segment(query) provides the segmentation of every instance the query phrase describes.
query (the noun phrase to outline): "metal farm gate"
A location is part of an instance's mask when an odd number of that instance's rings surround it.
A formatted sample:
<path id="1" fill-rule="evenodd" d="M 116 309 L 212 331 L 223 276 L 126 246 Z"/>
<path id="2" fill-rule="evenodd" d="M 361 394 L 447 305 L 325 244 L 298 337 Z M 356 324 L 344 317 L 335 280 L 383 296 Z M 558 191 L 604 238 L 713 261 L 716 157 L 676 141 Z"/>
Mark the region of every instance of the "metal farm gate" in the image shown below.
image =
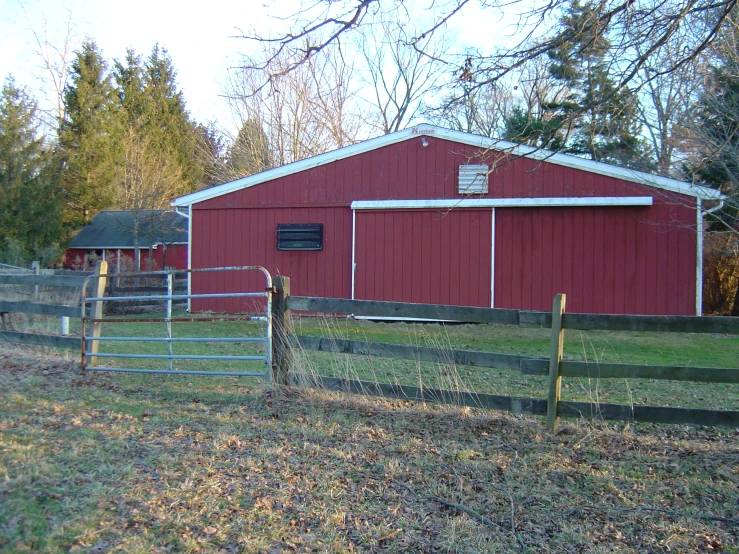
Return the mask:
<path id="1" fill-rule="evenodd" d="M 272 295 L 275 291 L 270 273 L 261 266 L 242 266 L 200 269 L 126 273 L 110 273 L 104 276 L 118 283 L 134 282 L 133 295 L 117 296 L 104 296 L 100 286 L 91 296 L 87 296 L 88 288 L 95 291 L 94 280 L 99 276 L 89 276 L 82 288 L 82 369 L 88 371 L 184 375 L 271 377 L 272 358 Z M 200 294 L 190 294 L 189 285 L 186 294 L 174 294 L 175 274 L 187 274 L 189 284 L 194 274 L 220 272 L 239 272 L 229 282 L 243 282 L 243 272 L 256 272 L 263 273 L 265 285 L 260 292 L 227 292 Z M 258 336 L 194 336 L 192 332 L 186 336 L 173 336 L 173 323 L 185 323 L 204 324 L 209 322 L 252 322 L 263 325 L 263 331 Z M 253 306 L 262 312 L 228 314 L 185 314 L 173 316 L 173 304 L 176 302 L 218 298 L 235 300 L 254 299 Z M 173 345 L 203 343 L 215 349 L 233 343 L 264 345 L 263 353 L 237 354 L 220 353 L 212 354 L 174 353 Z M 164 304 L 164 317 L 128 317 L 124 316 L 106 317 L 103 313 L 103 302 L 107 308 L 117 303 L 130 305 L 131 303 Z M 264 362 L 265 371 L 244 371 L 242 367 L 234 370 L 214 369 L 184 369 L 176 367 L 176 363 L 184 360 L 227 363 L 232 362 Z M 119 324 L 149 324 L 164 323 L 161 336 L 121 336 L 115 333 L 100 335 L 103 323 L 109 328 Z M 157 369 L 142 367 L 110 367 L 98 365 L 98 358 L 134 360 L 165 360 L 167 369 Z M 139 352 L 103 352 L 98 348 L 101 343 L 131 343 L 139 346 Z M 140 352 L 146 343 L 166 344 L 166 353 Z M 151 291 L 150 283 L 158 281 L 167 292 L 146 293 Z M 91 323 L 92 334 L 86 330 Z"/>

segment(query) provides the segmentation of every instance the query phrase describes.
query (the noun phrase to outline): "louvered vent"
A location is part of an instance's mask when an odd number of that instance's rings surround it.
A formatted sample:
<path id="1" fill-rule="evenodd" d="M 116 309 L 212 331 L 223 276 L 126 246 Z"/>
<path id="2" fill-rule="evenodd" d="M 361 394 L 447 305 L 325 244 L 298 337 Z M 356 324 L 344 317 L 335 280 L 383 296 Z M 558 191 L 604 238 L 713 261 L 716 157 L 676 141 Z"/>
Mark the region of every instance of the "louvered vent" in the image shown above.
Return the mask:
<path id="1" fill-rule="evenodd" d="M 483 194 L 488 192 L 488 176 L 489 166 L 485 164 L 479 164 L 475 165 L 459 165 L 459 194 Z"/>
<path id="2" fill-rule="evenodd" d="M 277 250 L 323 250 L 323 224 L 277 224 Z"/>

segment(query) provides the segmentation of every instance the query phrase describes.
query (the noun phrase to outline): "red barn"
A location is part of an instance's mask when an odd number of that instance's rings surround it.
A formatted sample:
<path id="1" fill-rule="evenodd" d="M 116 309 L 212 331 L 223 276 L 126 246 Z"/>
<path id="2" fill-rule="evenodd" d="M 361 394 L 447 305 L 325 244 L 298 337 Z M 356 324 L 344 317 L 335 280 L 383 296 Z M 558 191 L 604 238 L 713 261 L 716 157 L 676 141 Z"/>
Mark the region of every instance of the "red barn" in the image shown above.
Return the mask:
<path id="1" fill-rule="evenodd" d="M 136 249 L 139 251 L 140 265 L 139 269 L 145 271 L 149 268 L 149 254 L 151 250 L 152 260 L 151 267 L 155 270 L 166 268 L 187 269 L 187 243 L 188 219 L 172 211 L 156 210 L 140 210 L 136 211 L 101 211 L 72 238 L 65 253 L 65 266 L 74 269 L 91 269 L 97 260 L 104 259 L 112 265 L 111 271 L 129 272 L 135 270 Z"/>
<path id="2" fill-rule="evenodd" d="M 693 315 L 701 312 L 702 222 L 705 208 L 717 205 L 722 196 L 712 189 L 571 156 L 547 152 L 437 127 L 420 125 L 182 197 L 173 203 L 190 217 L 189 268 L 264 265 L 271 273 L 290 276 L 293 295 L 542 310 L 550 310 L 554 294 L 566 292 L 569 312 Z M 225 273 L 196 274 L 191 289 L 197 293 L 237 291 L 248 282 Z M 193 310 L 235 311 L 241 307 L 232 300 L 201 300 Z"/>

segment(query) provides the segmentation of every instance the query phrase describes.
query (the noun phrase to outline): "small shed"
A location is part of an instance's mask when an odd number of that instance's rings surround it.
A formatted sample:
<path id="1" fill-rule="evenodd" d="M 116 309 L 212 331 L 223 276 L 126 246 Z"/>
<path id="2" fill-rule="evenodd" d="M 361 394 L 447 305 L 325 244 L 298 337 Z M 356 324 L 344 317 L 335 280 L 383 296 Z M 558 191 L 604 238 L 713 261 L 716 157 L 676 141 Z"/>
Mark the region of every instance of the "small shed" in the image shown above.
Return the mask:
<path id="1" fill-rule="evenodd" d="M 290 276 L 293 295 L 538 310 L 550 310 L 554 294 L 566 292 L 569 312 L 693 315 L 701 312 L 703 215 L 723 197 L 713 189 L 593 161 L 427 125 L 420 125 L 188 195 L 172 203 L 190 218 L 189 268 L 264 265 L 271 273 Z M 232 292 L 249 284 L 222 274 L 197 274 L 191 284 L 194 293 Z M 193 304 L 193 310 L 236 311 L 244 307 L 231 299 L 213 299 Z"/>
<path id="2" fill-rule="evenodd" d="M 136 211 L 101 211 L 73 237 L 68 246 L 65 256 L 65 266 L 75 269 L 87 269 L 100 259 L 104 259 L 121 271 L 135 271 L 136 249 L 140 255 L 140 270 L 149 269 L 149 256 L 151 251 L 153 269 L 161 269 L 168 267 L 179 269 L 187 269 L 188 227 L 187 218 L 171 210 L 140 210 Z"/>

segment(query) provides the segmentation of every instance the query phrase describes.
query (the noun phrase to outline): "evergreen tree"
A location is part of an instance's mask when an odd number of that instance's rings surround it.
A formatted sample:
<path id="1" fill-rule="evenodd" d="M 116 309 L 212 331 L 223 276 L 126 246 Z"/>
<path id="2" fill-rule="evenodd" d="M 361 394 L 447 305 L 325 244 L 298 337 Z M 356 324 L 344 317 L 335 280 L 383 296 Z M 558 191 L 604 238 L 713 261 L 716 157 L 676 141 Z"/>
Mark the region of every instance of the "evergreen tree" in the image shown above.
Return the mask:
<path id="1" fill-rule="evenodd" d="M 184 188 L 190 192 L 196 190 L 203 177 L 203 168 L 197 155 L 197 137 L 196 124 L 191 120 L 181 91 L 177 90 L 176 72 L 167 50 L 155 45 L 145 62 L 143 78 L 144 90 L 148 103 L 148 110 L 145 115 L 146 119 L 146 131 L 162 155 L 172 155 L 181 169 Z"/>
<path id="2" fill-rule="evenodd" d="M 503 138 L 510 141 L 535 147 L 558 151 L 563 149 L 565 141 L 564 124 L 562 116 L 558 115 L 545 119 L 520 106 L 516 106 L 512 110 L 510 115 L 505 118 L 505 127 L 503 131 Z"/>
<path id="3" fill-rule="evenodd" d="M 60 193 L 57 166 L 53 154 L 40 136 L 36 102 L 10 78 L 5 82 L 0 95 L 0 223 L 0 251 L 13 250 L 15 256 L 27 259 L 61 240 L 61 207 L 63 203 Z"/>
<path id="4" fill-rule="evenodd" d="M 114 79 L 118 92 L 118 101 L 122 111 L 122 118 L 125 126 L 133 126 L 137 132 L 142 133 L 151 111 L 151 102 L 145 93 L 144 76 L 144 69 L 142 65 L 140 56 L 132 49 L 128 49 L 124 63 L 116 60 L 114 64 Z"/>
<path id="5" fill-rule="evenodd" d="M 67 219 L 74 224 L 84 223 L 86 210 L 93 213 L 110 207 L 115 197 L 115 189 L 119 178 L 121 125 L 118 108 L 118 102 L 104 58 L 95 43 L 89 41 L 84 43 L 71 66 L 71 83 L 65 91 L 64 98 L 66 116 L 59 130 L 59 143 L 63 160 L 62 183 L 70 203 Z"/>
<path id="6" fill-rule="evenodd" d="M 229 151 L 228 162 L 234 178 L 239 178 L 264 171 L 274 166 L 268 147 L 267 137 L 258 121 L 250 119 L 243 124 Z"/>
<path id="7" fill-rule="evenodd" d="M 606 56 L 612 45 L 606 36 L 598 5 L 593 3 L 581 4 L 579 0 L 572 0 L 561 22 L 561 33 L 567 40 L 549 52 L 551 76 L 568 89 L 569 93 L 561 100 L 541 107 L 561 127 L 559 132 L 567 136 L 565 151 L 577 155 L 586 156 L 592 159 L 640 169 L 648 169 L 648 162 L 643 155 L 645 149 L 638 136 L 640 130 L 637 117 L 637 97 L 631 91 L 619 88 L 611 75 Z M 524 123 L 523 131 L 540 132 L 535 121 Z M 551 133 L 552 129 L 544 129 L 545 134 Z"/>

